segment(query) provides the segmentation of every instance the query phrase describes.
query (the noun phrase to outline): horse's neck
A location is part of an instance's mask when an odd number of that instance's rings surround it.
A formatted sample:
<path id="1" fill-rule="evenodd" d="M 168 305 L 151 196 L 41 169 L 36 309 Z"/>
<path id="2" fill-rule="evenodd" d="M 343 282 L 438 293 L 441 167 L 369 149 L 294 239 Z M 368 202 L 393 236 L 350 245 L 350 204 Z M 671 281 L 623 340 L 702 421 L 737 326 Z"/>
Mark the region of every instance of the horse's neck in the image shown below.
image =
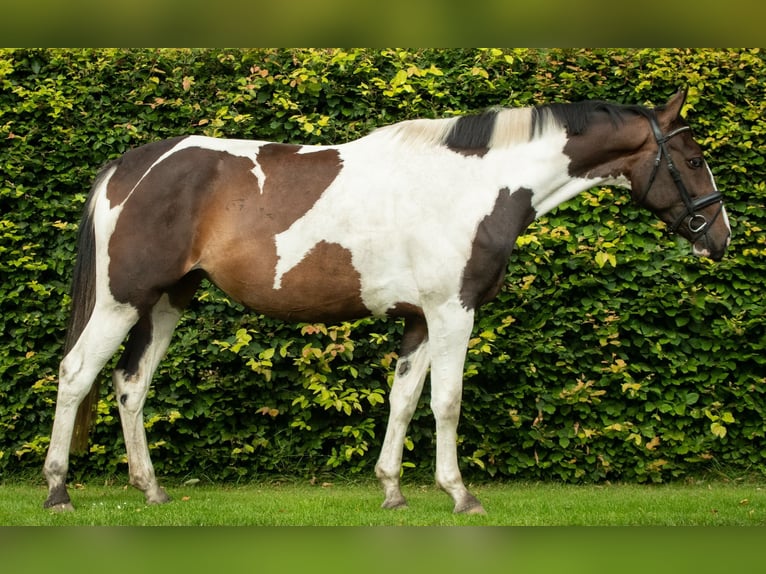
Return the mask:
<path id="1" fill-rule="evenodd" d="M 602 178 L 582 178 L 569 176 L 562 184 L 549 189 L 535 190 L 532 201 L 532 205 L 536 213 L 536 217 L 540 217 L 563 203 L 572 199 L 584 191 L 608 183 Z"/>
<path id="2" fill-rule="evenodd" d="M 627 167 L 627 159 L 638 151 L 643 140 L 632 135 L 617 138 L 613 127 L 606 128 L 599 126 L 588 136 L 581 136 L 574 140 L 568 141 L 562 131 L 557 145 L 554 137 L 549 149 L 549 154 L 543 161 L 531 162 L 531 170 L 536 168 L 541 175 L 537 176 L 538 184 L 533 190 L 532 204 L 538 217 L 591 188 L 606 185 L 612 185 L 627 189 L 631 188 Z"/>
<path id="3" fill-rule="evenodd" d="M 570 174 L 571 158 L 563 151 L 566 143 L 566 138 L 563 133 L 558 136 L 552 136 L 504 151 L 498 150 L 497 155 L 487 161 L 496 161 L 497 169 L 501 171 L 501 180 L 509 182 L 508 188 L 517 189 L 522 188 L 532 191 L 532 205 L 537 217 L 541 216 L 586 190 L 606 182 L 610 178 L 587 175 L 574 175 Z"/>

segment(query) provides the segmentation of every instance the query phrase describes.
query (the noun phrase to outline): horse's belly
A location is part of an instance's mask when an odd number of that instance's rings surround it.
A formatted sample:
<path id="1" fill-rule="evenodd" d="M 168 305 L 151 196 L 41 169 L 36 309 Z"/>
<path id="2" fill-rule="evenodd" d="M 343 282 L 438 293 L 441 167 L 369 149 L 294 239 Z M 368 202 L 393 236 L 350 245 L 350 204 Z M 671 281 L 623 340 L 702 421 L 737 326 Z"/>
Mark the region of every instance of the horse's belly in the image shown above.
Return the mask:
<path id="1" fill-rule="evenodd" d="M 373 312 L 363 303 L 361 278 L 359 272 L 353 267 L 351 252 L 336 243 L 320 242 L 295 266 L 277 278 L 273 260 L 268 257 L 259 257 L 252 252 L 233 255 L 218 263 L 214 269 L 206 269 L 212 281 L 234 299 L 257 312 L 285 320 L 335 322 L 368 316 Z"/>

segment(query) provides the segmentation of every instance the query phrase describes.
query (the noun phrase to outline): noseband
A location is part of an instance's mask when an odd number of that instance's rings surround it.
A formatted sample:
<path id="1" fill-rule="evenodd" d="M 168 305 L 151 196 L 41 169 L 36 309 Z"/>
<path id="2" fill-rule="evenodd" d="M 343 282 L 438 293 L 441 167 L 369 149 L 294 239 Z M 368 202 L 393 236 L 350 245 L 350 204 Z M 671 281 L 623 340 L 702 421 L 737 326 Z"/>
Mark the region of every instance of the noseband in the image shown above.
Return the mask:
<path id="1" fill-rule="evenodd" d="M 649 120 L 656 141 L 658 145 L 658 149 L 652 172 L 647 186 L 638 203 L 643 203 L 649 192 L 657 175 L 663 156 L 665 157 L 668 169 L 687 209 L 669 225 L 670 232 L 676 232 L 682 223 L 688 219 L 687 226 L 695 241 L 701 235 L 706 234 L 708 226 L 713 223 L 721 212 L 723 201 L 721 193 L 716 190 L 709 195 L 693 199 L 684 185 L 680 173 L 674 164 L 665 144 L 673 137 L 684 131 L 690 130 L 690 126 L 684 126 L 663 135 L 655 116 L 650 116 Z M 703 215 L 696 212 L 715 203 L 719 203 L 720 207 L 710 222 Z"/>

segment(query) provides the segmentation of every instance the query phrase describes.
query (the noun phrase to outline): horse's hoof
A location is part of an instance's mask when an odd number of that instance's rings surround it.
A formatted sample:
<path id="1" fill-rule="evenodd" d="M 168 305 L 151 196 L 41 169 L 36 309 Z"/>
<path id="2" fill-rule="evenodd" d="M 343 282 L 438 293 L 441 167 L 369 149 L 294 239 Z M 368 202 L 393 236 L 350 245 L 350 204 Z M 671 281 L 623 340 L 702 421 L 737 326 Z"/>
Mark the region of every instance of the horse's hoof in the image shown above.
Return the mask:
<path id="1" fill-rule="evenodd" d="M 458 514 L 475 515 L 485 515 L 486 512 L 478 499 L 469 493 L 467 493 L 461 502 L 455 505 L 454 513 Z"/>
<path id="2" fill-rule="evenodd" d="M 71 502 L 63 502 L 57 504 L 49 505 L 44 505 L 44 508 L 50 511 L 55 512 L 72 512 L 75 510 Z"/>
<path id="3" fill-rule="evenodd" d="M 171 501 L 171 497 L 168 495 L 164 489 L 160 487 L 157 491 L 150 496 L 147 495 L 146 500 L 147 505 L 159 505 L 167 503 Z"/>
<path id="4" fill-rule="evenodd" d="M 399 497 L 401 498 L 387 499 L 381 504 L 381 508 L 386 509 L 398 510 L 399 509 L 407 509 L 408 505 L 407 501 L 403 497 Z"/>
<path id="5" fill-rule="evenodd" d="M 467 515 L 485 515 L 487 514 L 485 510 L 481 504 L 462 510 L 457 510 L 454 512 Z"/>

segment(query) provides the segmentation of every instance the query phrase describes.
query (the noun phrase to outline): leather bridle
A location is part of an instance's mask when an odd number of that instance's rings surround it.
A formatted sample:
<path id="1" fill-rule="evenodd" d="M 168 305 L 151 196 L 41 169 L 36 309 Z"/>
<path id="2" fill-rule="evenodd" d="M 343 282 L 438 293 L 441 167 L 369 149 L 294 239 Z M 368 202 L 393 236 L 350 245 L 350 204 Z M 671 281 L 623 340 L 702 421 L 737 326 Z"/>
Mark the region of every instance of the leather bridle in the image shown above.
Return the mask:
<path id="1" fill-rule="evenodd" d="M 692 235 L 692 241 L 696 241 L 701 235 L 706 235 L 709 227 L 719 216 L 723 208 L 723 201 L 722 194 L 717 190 L 710 194 L 696 199 L 691 197 L 668 151 L 666 144 L 670 139 L 682 132 L 690 130 L 689 126 L 681 127 L 663 135 L 655 116 L 650 116 L 649 120 L 658 148 L 652 172 L 645 190 L 638 201 L 643 204 L 651 189 L 664 156 L 666 160 L 667 167 L 685 205 L 685 211 L 668 226 L 670 232 L 676 232 L 685 220 L 688 229 Z M 719 209 L 710 221 L 697 211 L 719 202 Z"/>

